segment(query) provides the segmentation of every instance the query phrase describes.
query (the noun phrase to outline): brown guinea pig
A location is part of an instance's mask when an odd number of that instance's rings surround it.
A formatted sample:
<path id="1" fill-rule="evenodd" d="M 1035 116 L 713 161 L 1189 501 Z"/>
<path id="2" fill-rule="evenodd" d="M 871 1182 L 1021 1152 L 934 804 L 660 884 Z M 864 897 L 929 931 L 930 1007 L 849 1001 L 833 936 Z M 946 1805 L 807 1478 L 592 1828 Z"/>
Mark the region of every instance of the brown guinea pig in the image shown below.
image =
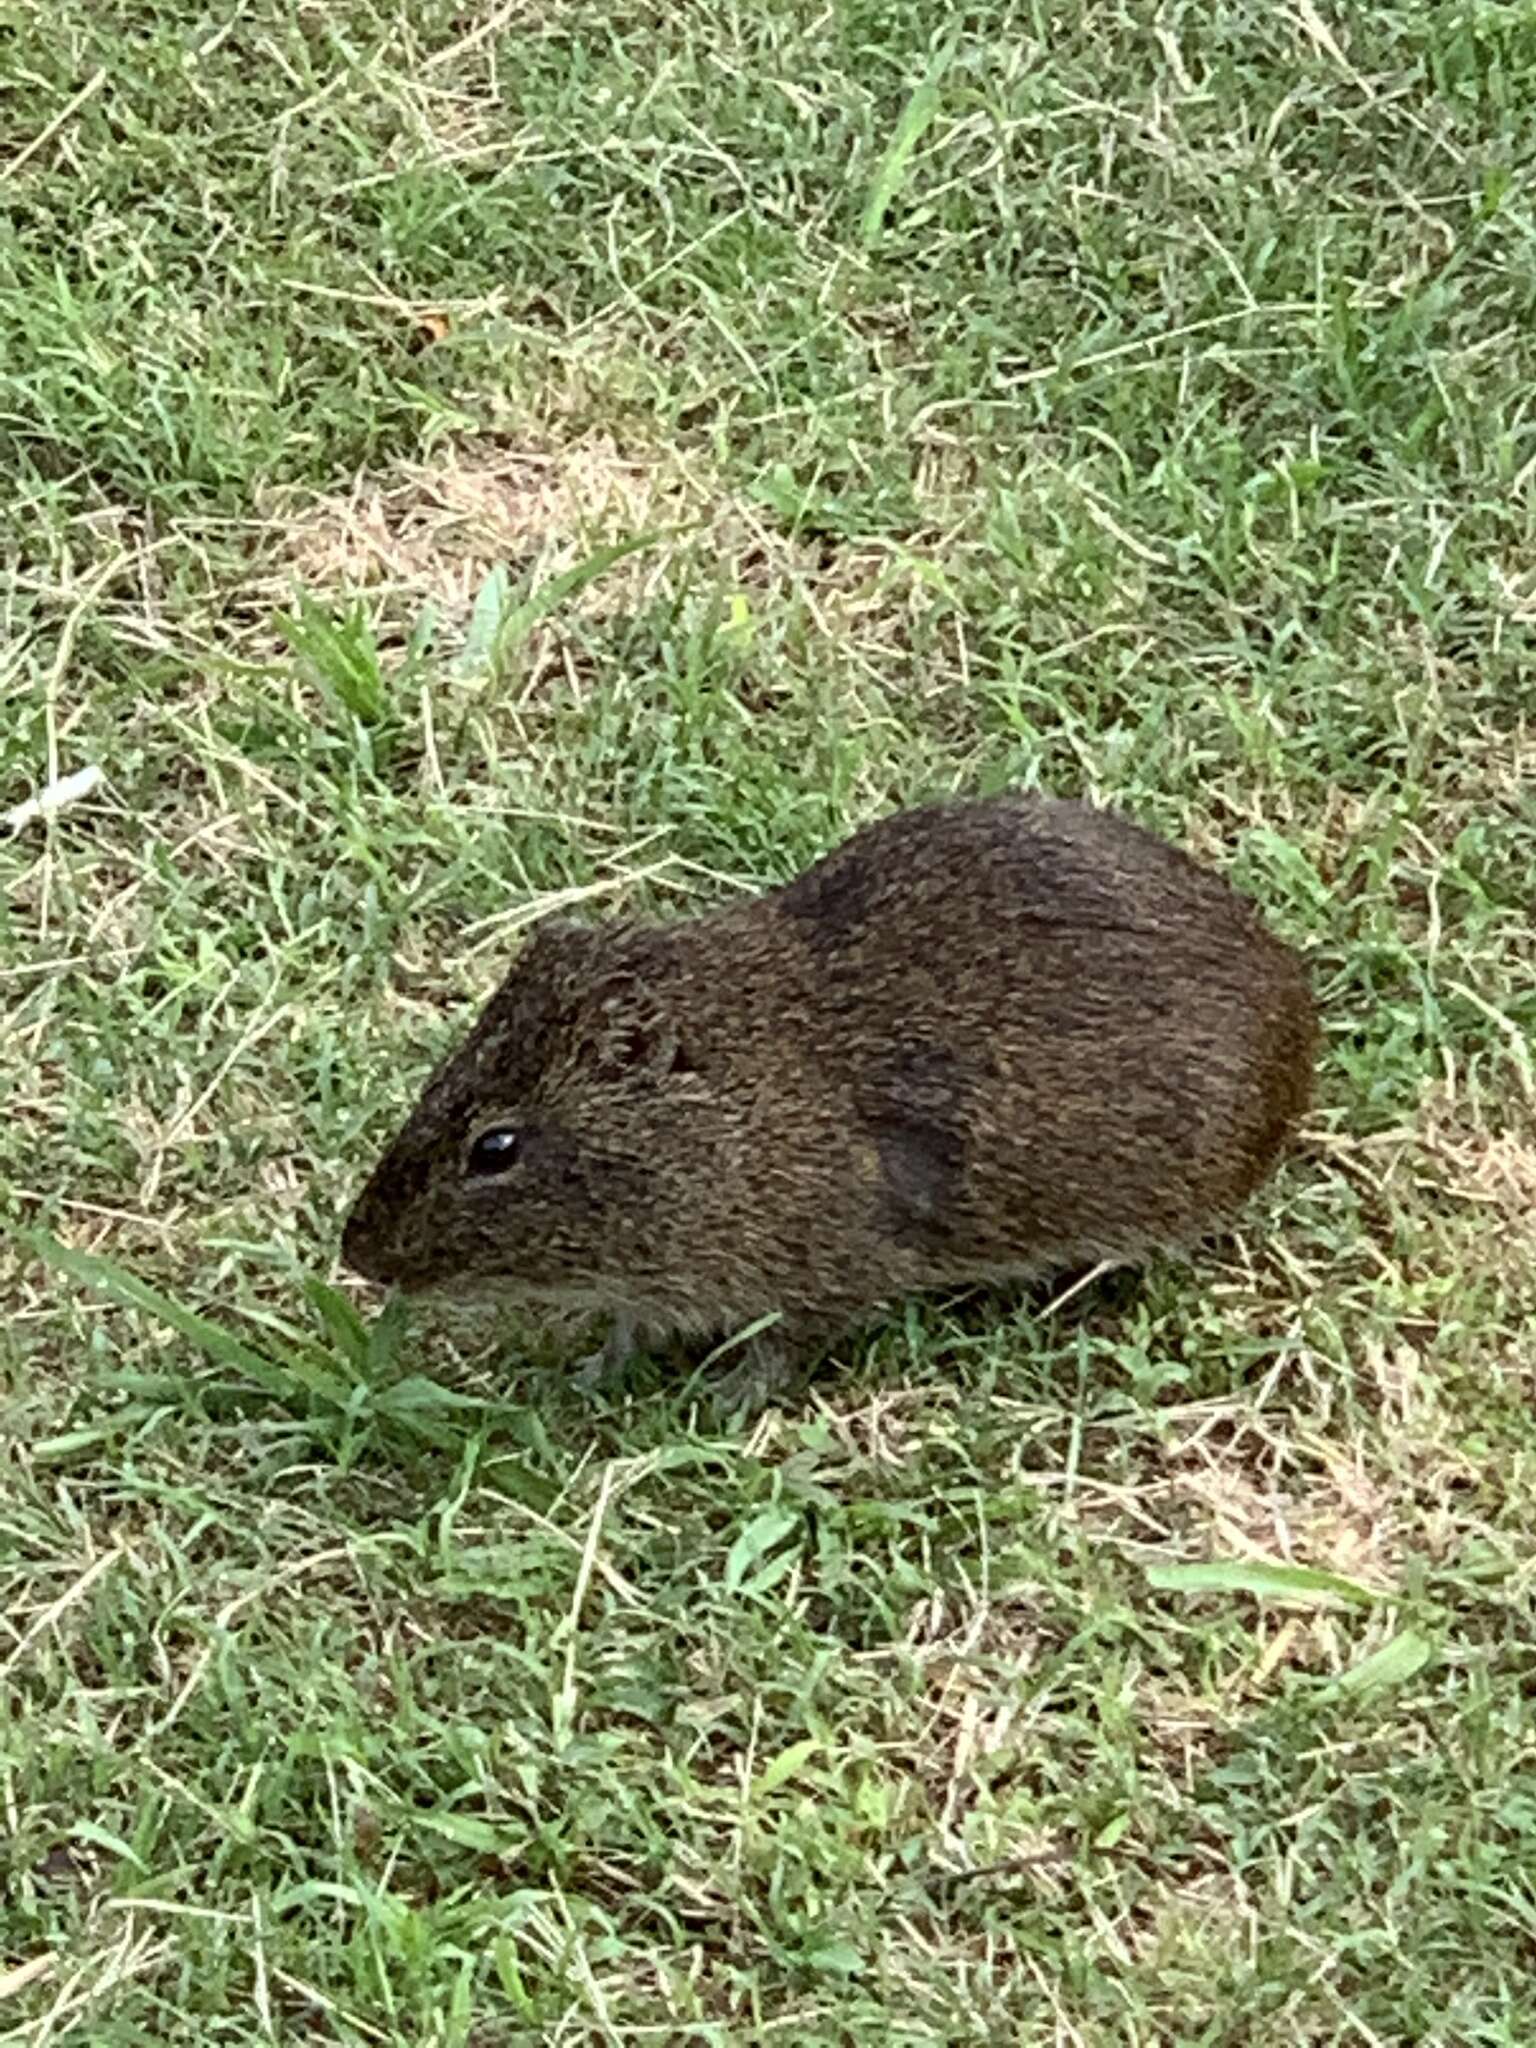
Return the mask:
<path id="1" fill-rule="evenodd" d="M 441 1067 L 363 1191 L 346 1225 L 342 1256 L 359 1274 L 406 1288 L 471 1287 L 612 1316 L 606 1364 L 672 1336 L 715 1337 L 759 1323 L 724 1398 L 760 1403 L 882 1303 L 934 1286 L 1010 1281 L 1190 1242 L 1231 1216 L 1269 1170 L 1309 1097 L 1317 1030 L 1303 964 L 1224 880 L 1126 819 L 1083 803 L 1009 795 L 921 806 L 872 823 L 787 885 L 669 925 L 541 923 L 463 1044 Z"/>

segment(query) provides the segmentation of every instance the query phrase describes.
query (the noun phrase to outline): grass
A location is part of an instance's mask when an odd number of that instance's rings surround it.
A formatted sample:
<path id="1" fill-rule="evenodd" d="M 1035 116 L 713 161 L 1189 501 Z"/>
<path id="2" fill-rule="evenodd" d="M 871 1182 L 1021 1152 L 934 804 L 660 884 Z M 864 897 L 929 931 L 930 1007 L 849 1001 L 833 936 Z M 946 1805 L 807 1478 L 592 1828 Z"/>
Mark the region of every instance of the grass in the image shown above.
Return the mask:
<path id="1" fill-rule="evenodd" d="M 1536 21 L 1522 4 L 924 9 L 903 0 L 615 8 L 12 0 L 0 13 L 1 789 L 5 806 L 90 763 L 103 789 L 0 844 L 0 1299 L 0 2039 L 28 2044 L 608 2043 L 1519 2044 L 1535 2034 L 1536 1509 L 1536 668 Z M 429 1065 L 549 901 L 673 909 L 790 872 L 857 821 L 924 792 L 1012 781 L 1110 799 L 1228 868 L 1313 959 L 1328 1030 L 1321 1098 L 1303 1147 L 1233 1242 L 1063 1303 L 926 1302 L 843 1352 L 804 1409 L 723 1434 L 661 1378 L 590 1405 L 564 1385 L 565 1333 L 358 1319 L 332 1281 L 339 1213 Z"/>

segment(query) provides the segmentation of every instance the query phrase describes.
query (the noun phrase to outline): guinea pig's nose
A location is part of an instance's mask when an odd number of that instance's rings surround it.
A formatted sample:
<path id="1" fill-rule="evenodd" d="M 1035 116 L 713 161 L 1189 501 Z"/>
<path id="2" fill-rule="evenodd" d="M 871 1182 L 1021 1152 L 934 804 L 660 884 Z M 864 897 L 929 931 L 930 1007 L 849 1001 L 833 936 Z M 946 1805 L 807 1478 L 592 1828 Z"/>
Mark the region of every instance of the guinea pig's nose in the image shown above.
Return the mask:
<path id="1" fill-rule="evenodd" d="M 381 1284 L 388 1284 L 394 1277 L 393 1234 L 385 1218 L 378 1214 L 366 1191 L 344 1223 L 340 1248 L 342 1261 L 348 1269 L 362 1278 Z"/>

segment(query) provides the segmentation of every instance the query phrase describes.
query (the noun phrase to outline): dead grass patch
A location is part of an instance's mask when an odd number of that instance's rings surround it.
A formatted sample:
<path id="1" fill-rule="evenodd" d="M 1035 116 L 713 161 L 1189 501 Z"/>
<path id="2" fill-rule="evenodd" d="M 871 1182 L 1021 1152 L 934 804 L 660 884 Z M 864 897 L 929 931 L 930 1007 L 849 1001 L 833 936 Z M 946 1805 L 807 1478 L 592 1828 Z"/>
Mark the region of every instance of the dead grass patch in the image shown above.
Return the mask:
<path id="1" fill-rule="evenodd" d="M 1411 1142 L 1399 1150 L 1387 1168 L 1385 1183 L 1408 1176 L 1421 1199 L 1427 1185 L 1483 1212 L 1488 1226 L 1471 1234 L 1465 1256 L 1477 1271 L 1536 1287 L 1536 1119 L 1526 1117 L 1512 1104 L 1506 1121 L 1491 1129 L 1476 1119 L 1471 1106 L 1448 1085 L 1436 1082 L 1424 1090 Z"/>
<path id="2" fill-rule="evenodd" d="M 923 522 L 907 540 L 813 532 L 792 536 L 750 497 L 727 490 L 694 459 L 630 444 L 604 431 L 561 442 L 557 436 L 517 442 L 502 435 L 440 446 L 430 460 L 403 461 L 378 474 L 360 473 L 344 491 L 274 497 L 263 505 L 253 573 L 241 609 L 281 610 L 298 586 L 319 595 L 366 599 L 382 643 L 396 646 L 430 612 L 438 657 L 462 651 L 477 597 L 498 569 L 522 584 L 545 582 L 604 546 L 649 533 L 658 541 L 617 563 L 561 606 L 562 617 L 593 621 L 630 614 L 676 580 L 684 563 L 707 563 L 711 581 L 768 605 L 798 599 L 818 636 L 875 661 L 908 642 L 916 614 L 943 599 L 933 570 L 957 547 L 976 512 L 975 496 L 962 497 L 946 450 L 918 458 L 913 474 Z"/>
<path id="3" fill-rule="evenodd" d="M 1228 1870 L 1210 1870 L 1191 1877 L 1187 1882 L 1159 1891 L 1143 1915 L 1133 1919 L 1125 1930 L 1136 1957 L 1157 1967 L 1180 1963 L 1208 1968 L 1219 1961 L 1237 1965 L 1253 1947 L 1258 1913 L 1244 1885 Z"/>
<path id="4" fill-rule="evenodd" d="M 1317 1567 L 1385 1588 L 1394 1582 L 1402 1535 L 1400 1508 L 1392 1483 L 1369 1464 L 1363 1445 L 1276 1437 L 1244 1428 L 1220 1440 L 1199 1430 L 1169 1459 L 1171 1504 L 1175 1512 L 1194 1521 L 1211 1556 L 1275 1560 Z"/>
<path id="5" fill-rule="evenodd" d="M 663 462 L 625 455 L 607 435 L 557 453 L 481 443 L 441 451 L 431 462 L 405 462 L 379 476 L 359 475 L 345 492 L 320 494 L 295 507 L 274 510 L 271 528 L 279 575 L 314 589 L 371 594 L 418 614 L 430 604 L 441 612 L 448 627 L 467 621 L 479 591 L 497 567 L 539 567 L 553 575 L 592 549 L 636 532 L 699 520 L 705 508 L 680 475 Z M 588 594 L 589 606 L 613 602 L 611 581 Z"/>

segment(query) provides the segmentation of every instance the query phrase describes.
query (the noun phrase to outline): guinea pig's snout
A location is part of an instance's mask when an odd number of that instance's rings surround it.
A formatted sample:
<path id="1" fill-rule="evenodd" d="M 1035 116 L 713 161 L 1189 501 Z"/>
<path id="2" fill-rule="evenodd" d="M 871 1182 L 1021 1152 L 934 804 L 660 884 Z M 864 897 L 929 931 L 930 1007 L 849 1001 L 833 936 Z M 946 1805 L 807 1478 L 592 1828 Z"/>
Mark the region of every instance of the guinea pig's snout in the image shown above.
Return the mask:
<path id="1" fill-rule="evenodd" d="M 403 1269 L 408 1263 L 398 1227 L 398 1213 L 371 1182 L 357 1199 L 344 1224 L 340 1247 L 343 1264 L 358 1276 L 380 1285 L 399 1284 L 407 1280 Z"/>
<path id="2" fill-rule="evenodd" d="M 351 1212 L 344 1225 L 340 1248 L 342 1261 L 347 1268 L 361 1278 L 386 1284 L 390 1277 L 389 1264 L 384 1243 L 370 1230 L 360 1205 Z"/>
<path id="3" fill-rule="evenodd" d="M 340 1249 L 342 1261 L 353 1273 L 372 1282 L 410 1290 L 430 1283 L 440 1256 L 439 1233 L 423 1221 L 423 1210 L 430 1183 L 428 1163 L 395 1150 L 385 1156 L 356 1198 L 343 1226 Z"/>

